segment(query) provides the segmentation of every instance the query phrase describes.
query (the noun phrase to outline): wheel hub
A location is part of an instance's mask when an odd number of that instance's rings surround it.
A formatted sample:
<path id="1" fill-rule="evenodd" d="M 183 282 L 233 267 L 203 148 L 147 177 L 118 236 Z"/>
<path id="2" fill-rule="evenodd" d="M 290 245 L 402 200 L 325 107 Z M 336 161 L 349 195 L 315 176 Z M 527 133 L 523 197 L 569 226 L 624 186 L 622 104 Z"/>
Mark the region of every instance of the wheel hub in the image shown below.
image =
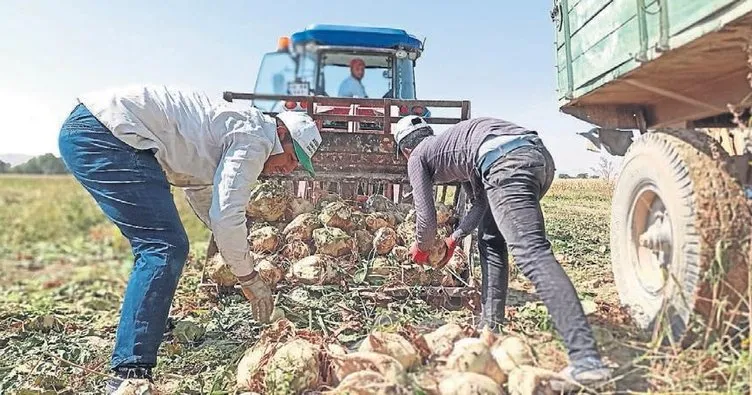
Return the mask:
<path id="1" fill-rule="evenodd" d="M 659 295 L 666 284 L 673 248 L 673 240 L 671 219 L 666 208 L 655 187 L 651 185 L 642 188 L 637 194 L 630 211 L 630 223 L 632 231 L 631 239 L 637 259 L 635 268 L 638 280 L 645 291 L 653 295 Z"/>

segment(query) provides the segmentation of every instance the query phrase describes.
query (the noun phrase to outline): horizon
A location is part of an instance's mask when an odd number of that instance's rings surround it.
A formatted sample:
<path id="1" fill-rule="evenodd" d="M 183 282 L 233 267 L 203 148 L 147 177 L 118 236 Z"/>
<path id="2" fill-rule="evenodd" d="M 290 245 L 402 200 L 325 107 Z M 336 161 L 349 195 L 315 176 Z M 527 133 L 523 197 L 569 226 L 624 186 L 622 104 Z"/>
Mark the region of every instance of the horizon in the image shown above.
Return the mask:
<path id="1" fill-rule="evenodd" d="M 404 4 L 393 0 L 377 4 L 358 4 L 359 13 L 350 13 L 352 2 L 334 1 L 305 13 L 277 12 L 295 8 L 295 2 L 285 0 L 270 6 L 255 6 L 239 1 L 229 1 L 216 4 L 151 3 L 142 0 L 126 3 L 78 2 L 75 8 L 49 1 L 28 3 L 12 0 L 0 4 L 0 35 L 24 39 L 0 41 L 0 56 L 11 61 L 0 63 L 0 116 L 6 120 L 5 132 L 0 137 L 0 151 L 35 156 L 50 153 L 58 156 L 57 133 L 79 94 L 115 86 L 136 83 L 152 83 L 189 86 L 221 99 L 221 91 L 252 91 L 263 54 L 276 50 L 277 39 L 316 23 L 388 27 L 403 29 L 425 42 L 425 51 L 416 64 L 416 91 L 419 99 L 470 100 L 473 117 L 490 116 L 506 119 L 539 132 L 555 159 L 558 172 L 569 173 L 591 172 L 603 154 L 586 151 L 586 139 L 575 134 L 594 127 L 559 111 L 556 87 L 554 28 L 549 16 L 550 4 L 532 3 L 503 5 L 488 1 L 471 1 L 461 9 L 419 1 Z M 429 6 L 433 15 L 429 18 L 424 15 Z"/>

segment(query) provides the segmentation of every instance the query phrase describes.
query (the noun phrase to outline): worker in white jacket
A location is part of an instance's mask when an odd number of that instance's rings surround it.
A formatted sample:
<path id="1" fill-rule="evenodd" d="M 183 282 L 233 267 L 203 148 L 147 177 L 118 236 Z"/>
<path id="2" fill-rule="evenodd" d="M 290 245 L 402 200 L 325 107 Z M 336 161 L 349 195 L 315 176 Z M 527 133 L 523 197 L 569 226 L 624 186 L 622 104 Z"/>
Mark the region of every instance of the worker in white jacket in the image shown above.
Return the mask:
<path id="1" fill-rule="evenodd" d="M 197 215 L 213 232 L 219 251 L 237 277 L 256 319 L 267 323 L 273 308 L 271 288 L 262 281 L 255 270 L 247 235 L 245 210 L 252 186 L 261 174 L 290 173 L 300 165 L 313 175 L 311 159 L 321 143 L 321 137 L 313 120 L 304 113 L 284 112 L 273 118 L 246 104 L 212 100 L 202 93 L 161 86 L 136 86 L 84 95 L 63 125 L 59 137 L 60 153 L 68 168 L 130 242 L 136 260 L 126 290 L 111 363 L 117 379 L 109 381 L 107 392 L 112 392 L 129 378 L 151 379 L 151 368 L 156 365 L 156 358 L 177 284 L 188 254 L 188 241 L 171 193 L 170 185 L 184 188 L 191 206 Z"/>

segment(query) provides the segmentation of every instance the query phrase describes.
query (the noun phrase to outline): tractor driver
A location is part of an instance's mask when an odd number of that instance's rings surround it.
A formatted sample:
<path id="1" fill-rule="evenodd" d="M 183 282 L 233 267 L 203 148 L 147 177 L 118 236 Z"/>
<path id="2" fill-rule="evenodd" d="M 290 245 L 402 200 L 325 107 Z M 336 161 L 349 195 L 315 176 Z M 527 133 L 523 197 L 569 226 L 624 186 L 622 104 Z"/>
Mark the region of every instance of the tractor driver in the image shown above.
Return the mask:
<path id="1" fill-rule="evenodd" d="M 362 81 L 365 71 L 365 62 L 359 58 L 355 58 L 350 61 L 350 70 L 351 74 L 339 85 L 338 96 L 343 97 L 364 98 L 368 97 L 363 86 Z"/>
<path id="2" fill-rule="evenodd" d="M 73 175 L 93 197 L 104 213 L 130 242 L 135 261 L 125 293 L 110 365 L 115 374 L 106 384 L 105 394 L 132 384 L 132 380 L 152 380 L 151 371 L 155 365 L 171 305 L 189 250 L 189 242 L 171 193 L 171 185 L 184 188 L 190 205 L 201 221 L 211 229 L 221 254 L 238 280 L 255 319 L 260 322 L 268 322 L 273 308 L 272 291 L 255 270 L 247 235 L 245 209 L 250 198 L 251 188 L 260 174 L 290 173 L 300 165 L 313 175 L 311 160 L 321 142 L 321 136 L 313 120 L 303 112 L 282 112 L 274 119 L 247 104 L 212 100 L 202 93 L 159 86 L 136 86 L 84 95 L 62 126 L 59 138 L 60 154 Z"/>
<path id="3" fill-rule="evenodd" d="M 555 170 L 553 159 L 536 132 L 502 120 L 491 118 L 479 118 L 462 121 L 437 136 L 422 117 L 408 116 L 399 120 L 393 131 L 397 149 L 408 159 L 408 172 L 416 215 L 416 242 L 410 247 L 410 257 L 418 264 L 424 264 L 435 241 L 437 229 L 433 184 L 459 182 L 473 201 L 473 206 L 454 231 L 445 241 L 449 257 L 463 238 L 479 227 L 479 248 L 482 273 L 481 286 L 482 310 L 479 329 L 486 327 L 498 333 L 504 320 L 508 281 L 508 247 L 517 265 L 534 286 L 552 316 L 555 326 L 567 346 L 571 364 L 561 372 L 563 379 L 551 384 L 558 391 L 578 390 L 580 384 L 590 386 L 602 384 L 610 378 L 610 371 L 602 362 L 592 330 L 587 320 L 573 284 L 555 258 L 545 232 L 544 219 L 539 201 L 551 185 Z"/>

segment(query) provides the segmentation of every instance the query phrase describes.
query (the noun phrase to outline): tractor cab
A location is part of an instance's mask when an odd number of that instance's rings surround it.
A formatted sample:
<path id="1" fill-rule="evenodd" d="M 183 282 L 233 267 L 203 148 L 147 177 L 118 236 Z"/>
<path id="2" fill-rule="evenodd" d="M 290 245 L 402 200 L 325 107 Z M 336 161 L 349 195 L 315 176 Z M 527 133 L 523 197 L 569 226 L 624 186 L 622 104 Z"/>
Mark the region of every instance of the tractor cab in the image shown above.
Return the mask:
<path id="1" fill-rule="evenodd" d="M 311 25 L 306 29 L 279 39 L 277 51 L 265 54 L 257 76 L 254 93 L 263 95 L 302 96 L 314 96 L 410 100 L 416 100 L 414 70 L 415 64 L 423 49 L 421 41 L 399 29 L 359 27 L 334 25 Z M 354 105 L 347 106 L 331 106 L 317 105 L 312 112 L 343 115 L 383 116 L 383 108 Z M 304 100 L 267 100 L 255 99 L 253 105 L 266 112 L 276 113 L 284 111 L 307 111 L 308 102 Z M 326 129 L 346 129 L 350 131 L 383 130 L 383 126 L 376 122 L 326 121 L 322 126 Z M 427 117 L 431 114 L 425 107 L 417 106 L 411 109 L 401 105 L 398 116 L 413 114 Z"/>

